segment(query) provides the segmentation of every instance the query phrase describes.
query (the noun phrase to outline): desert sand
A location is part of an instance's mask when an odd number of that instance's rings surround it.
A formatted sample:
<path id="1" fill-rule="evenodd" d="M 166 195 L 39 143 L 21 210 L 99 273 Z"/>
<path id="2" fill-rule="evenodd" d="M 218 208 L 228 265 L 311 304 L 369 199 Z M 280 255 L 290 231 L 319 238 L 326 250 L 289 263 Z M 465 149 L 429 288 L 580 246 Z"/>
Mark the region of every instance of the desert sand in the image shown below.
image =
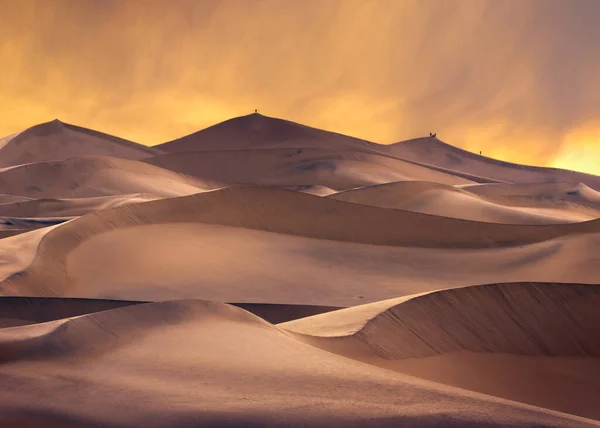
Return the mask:
<path id="1" fill-rule="evenodd" d="M 511 164 L 470 153 L 429 136 L 388 146 L 253 113 L 153 147 L 55 120 L 0 139 L 0 426 L 49 427 L 225 426 L 556 427 L 600 426 L 600 177 L 564 170 Z"/>

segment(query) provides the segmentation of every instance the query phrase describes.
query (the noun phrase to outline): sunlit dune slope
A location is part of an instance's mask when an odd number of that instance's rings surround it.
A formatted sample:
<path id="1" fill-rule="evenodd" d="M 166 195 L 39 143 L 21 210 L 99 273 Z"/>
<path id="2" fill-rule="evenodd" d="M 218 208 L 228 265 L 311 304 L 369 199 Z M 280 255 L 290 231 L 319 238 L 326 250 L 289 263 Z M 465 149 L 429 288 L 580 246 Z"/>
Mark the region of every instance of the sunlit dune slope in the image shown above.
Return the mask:
<path id="1" fill-rule="evenodd" d="M 329 148 L 277 148 L 279 149 L 205 151 L 178 153 L 158 156 L 147 159 L 148 163 L 183 174 L 232 183 L 286 187 L 297 185 L 320 185 L 336 190 L 343 190 L 357 187 L 403 180 L 422 180 L 450 184 L 474 184 L 473 180 L 422 166 L 377 153 L 353 150 L 336 150 Z"/>
<path id="2" fill-rule="evenodd" d="M 513 183 L 571 182 L 582 182 L 594 189 L 600 190 L 600 177 L 579 172 L 552 168 L 528 166 L 501 161 L 472 153 L 445 143 L 433 137 L 426 137 L 400 142 L 389 146 L 390 152 L 402 158 L 433 165 L 464 173 L 472 174 Z"/>
<path id="3" fill-rule="evenodd" d="M 4 167 L 30 163 L 65 160 L 74 157 L 100 155 L 137 160 L 161 153 L 158 149 L 149 147 L 96 131 L 54 120 L 50 122 L 37 125 L 18 133 L 0 139 L 0 167 Z"/>
<path id="4" fill-rule="evenodd" d="M 484 282 L 513 281 L 541 281 L 594 282 L 598 275 L 599 221 L 549 226 L 505 225 L 473 222 L 402 211 L 363 206 L 284 190 L 242 187 L 214 191 L 192 196 L 128 205 L 88 214 L 49 231 L 37 248 L 28 248 L 31 264 L 26 267 L 7 261 L 1 289 L 4 295 L 93 297 L 133 300 L 156 300 L 197 297 L 232 302 L 290 303 L 312 305 L 347 306 L 418 292 Z"/>
<path id="5" fill-rule="evenodd" d="M 595 426 L 592 421 L 423 381 L 337 356 L 304 344 L 285 334 L 275 327 L 243 310 L 222 304 L 200 301 L 175 301 L 131 306 L 66 320 L 0 330 L 0 357 L 4 362 L 0 368 L 0 424 L 18 426 L 43 422 L 64 426 L 213 426 L 227 424 L 237 426 L 347 426 L 488 426 L 510 427 L 539 425 L 569 427 Z"/>
<path id="6" fill-rule="evenodd" d="M 577 209 L 541 207 L 537 208 L 517 207 L 489 201 L 467 191 L 472 188 L 477 189 L 479 185 L 457 187 L 428 182 L 412 181 L 403 181 L 355 189 L 336 193 L 327 196 L 333 199 L 366 205 L 406 210 L 441 216 L 493 223 L 520 224 L 552 224 L 591 220 L 598 217 L 597 213 L 590 212 L 586 214 Z"/>
<path id="7" fill-rule="evenodd" d="M 105 196 L 144 193 L 162 197 L 171 197 L 195 193 L 216 187 L 214 183 L 191 178 L 138 161 L 99 156 L 93 157 L 70 158 L 62 161 L 37 163 L 8 168 L 0 170 L 0 190 L 4 193 L 35 198 L 64 198 Z"/>

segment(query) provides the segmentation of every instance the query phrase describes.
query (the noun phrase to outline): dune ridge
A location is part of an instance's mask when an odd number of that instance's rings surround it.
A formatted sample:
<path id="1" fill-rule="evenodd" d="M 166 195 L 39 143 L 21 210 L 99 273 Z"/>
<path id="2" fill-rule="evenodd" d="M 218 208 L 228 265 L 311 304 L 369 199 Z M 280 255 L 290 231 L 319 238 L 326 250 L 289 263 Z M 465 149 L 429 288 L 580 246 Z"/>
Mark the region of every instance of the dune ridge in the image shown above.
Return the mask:
<path id="1" fill-rule="evenodd" d="M 586 221 L 598 218 L 599 211 L 594 213 L 590 210 L 570 209 L 566 205 L 539 207 L 532 209 L 518 206 L 516 201 L 503 204 L 469 192 L 469 188 L 477 188 L 477 185 L 456 187 L 437 183 L 414 181 L 401 181 L 347 190 L 326 196 L 333 199 L 365 205 L 412 211 L 447 217 L 492 223 L 517 224 L 550 224 Z"/>
<path id="2" fill-rule="evenodd" d="M 532 355 L 571 356 L 575 355 L 600 357 L 600 314 L 597 310 L 600 300 L 600 285 L 528 283 L 510 283 L 474 286 L 444 290 L 402 299 L 375 303 L 362 308 L 352 308 L 290 322 L 280 327 L 306 335 L 316 330 L 315 338 L 331 337 L 339 342 L 334 346 L 341 346 L 340 340 L 349 340 L 355 345 L 366 347 L 371 352 L 385 359 L 396 359 L 422 357 L 457 351 L 487 352 Z"/>
<path id="3" fill-rule="evenodd" d="M 0 284 L 2 294 L 44 295 L 57 296 L 63 295 L 66 284 L 65 260 L 70 252 L 91 237 L 114 229 L 141 225 L 192 222 L 239 227 L 313 238 L 378 245 L 407 246 L 422 248 L 487 248 L 523 245 L 573 234 L 595 233 L 600 231 L 600 221 L 542 226 L 489 224 L 433 216 L 417 213 L 363 206 L 290 191 L 252 187 L 240 187 L 212 191 L 190 196 L 123 206 L 91 213 L 71 221 L 46 234 L 40 243 L 36 257 L 26 270 L 12 275 Z"/>

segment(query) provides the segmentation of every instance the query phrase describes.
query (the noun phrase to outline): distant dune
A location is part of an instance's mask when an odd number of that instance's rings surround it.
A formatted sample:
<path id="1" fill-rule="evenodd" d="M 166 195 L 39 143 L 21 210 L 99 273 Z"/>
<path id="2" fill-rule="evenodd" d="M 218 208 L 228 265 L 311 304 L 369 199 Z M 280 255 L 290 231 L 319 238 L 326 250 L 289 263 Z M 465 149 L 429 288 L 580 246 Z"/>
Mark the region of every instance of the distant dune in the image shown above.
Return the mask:
<path id="1" fill-rule="evenodd" d="M 177 153 L 197 151 L 248 150 L 271 148 L 317 148 L 340 149 L 362 149 L 379 150 L 385 147 L 368 141 L 332 132 L 325 131 L 285 120 L 270 117 L 259 114 L 252 114 L 238 117 L 223 122 L 178 139 L 154 146 L 155 148 L 168 153 Z"/>
<path id="2" fill-rule="evenodd" d="M 5 167 L 31 163 L 66 160 L 73 157 L 102 155 L 137 160 L 161 153 L 159 149 L 149 147 L 106 134 L 54 120 L 49 122 L 34 126 L 18 133 L 0 139 L 0 168 Z"/>
<path id="3" fill-rule="evenodd" d="M 582 182 L 594 189 L 600 190 L 600 176 L 553 168 L 528 166 L 506 162 L 478 155 L 447 144 L 433 137 L 426 137 L 400 142 L 389 146 L 390 153 L 405 159 L 420 162 L 461 172 L 490 178 L 512 183 L 572 182 Z"/>
<path id="4" fill-rule="evenodd" d="M 580 209 L 571 209 L 567 206 L 555 207 L 541 207 L 531 208 L 515 206 L 517 201 L 514 197 L 511 201 L 507 196 L 505 200 L 506 204 L 490 201 L 480 197 L 475 193 L 469 193 L 470 188 L 476 190 L 481 186 L 510 186 L 508 185 L 476 185 L 457 187 L 434 183 L 415 181 L 402 181 L 344 191 L 329 195 L 330 198 L 359 204 L 412 211 L 441 216 L 493 223 L 518 224 L 550 224 L 565 223 L 591 220 L 597 218 L 600 211 L 600 204 L 597 205 L 598 210 L 585 213 Z"/>
<path id="5" fill-rule="evenodd" d="M 213 188 L 217 185 L 207 181 L 200 181 L 137 161 L 107 157 L 84 157 L 82 158 L 72 158 L 57 162 L 45 162 L 18 166 L 0 170 L 0 189 L 9 194 L 37 198 L 83 198 L 144 193 L 162 197 L 182 196 Z"/>

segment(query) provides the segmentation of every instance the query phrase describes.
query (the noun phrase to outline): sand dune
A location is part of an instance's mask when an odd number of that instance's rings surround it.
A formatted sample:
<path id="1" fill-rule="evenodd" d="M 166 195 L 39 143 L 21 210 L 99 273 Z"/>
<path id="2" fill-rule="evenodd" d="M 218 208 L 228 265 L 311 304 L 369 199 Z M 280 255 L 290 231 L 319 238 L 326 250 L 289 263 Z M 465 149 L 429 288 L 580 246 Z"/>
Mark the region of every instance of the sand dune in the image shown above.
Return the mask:
<path id="1" fill-rule="evenodd" d="M 184 197 L 123 206 L 86 215 L 50 231 L 40 244 L 33 262 L 23 271 L 16 270 L 0 286 L 4 295 L 91 297 L 131 300 L 161 300 L 177 298 L 200 298 L 232 302 L 349 306 L 424 291 L 486 282 L 539 281 L 595 282 L 598 274 L 598 252 L 600 241 L 596 222 L 546 226 L 526 226 L 479 223 L 401 211 L 362 206 L 289 191 L 257 188 L 233 188 Z"/>
<path id="2" fill-rule="evenodd" d="M 256 114 L 233 119 L 152 149 L 55 120 L 0 139 L 0 315 L 0 426 L 112 427 L 141 426 L 503 426 L 600 426 L 600 329 L 600 177 L 567 171 L 510 164 L 478 156 L 429 138 L 387 146 Z"/>
<path id="3" fill-rule="evenodd" d="M 270 117 L 259 114 L 251 114 L 245 116 L 237 117 L 223 122 L 178 139 L 155 146 L 154 148 L 170 153 L 201 151 L 230 150 L 247 150 L 271 148 L 318 148 L 339 149 L 363 149 L 385 151 L 385 146 L 341 134 L 321 130 L 285 120 Z"/>
<path id="4" fill-rule="evenodd" d="M 339 190 L 403 180 L 422 180 L 450 184 L 472 184 L 474 181 L 377 153 L 354 150 L 339 150 L 315 148 L 277 148 L 279 149 L 203 151 L 179 153 L 158 156 L 147 159 L 148 163 L 177 172 L 207 179 L 247 185 L 260 185 L 285 187 L 303 185 L 318 185 Z"/>
<path id="5" fill-rule="evenodd" d="M 157 196 L 149 194 L 130 194 L 128 195 L 105 196 L 99 197 L 64 199 L 45 199 L 29 200 L 22 202 L 0 204 L 0 216 L 19 216 L 42 217 L 73 216 L 80 216 L 90 212 L 119 206 L 127 204 L 131 204 L 149 201 L 159 199 Z"/>
<path id="6" fill-rule="evenodd" d="M 502 161 L 475 154 L 450 145 L 430 136 L 401 142 L 394 144 L 389 147 L 390 152 L 402 158 L 437 166 L 461 172 L 504 181 L 512 183 L 575 182 L 582 182 L 594 189 L 600 190 L 600 177 L 579 172 L 552 168 L 520 165 Z"/>
<path id="7" fill-rule="evenodd" d="M 187 177 L 137 161 L 107 157 L 83 157 L 69 159 L 57 162 L 45 162 L 18 166 L 0 170 L 0 191 L 10 194 L 36 198 L 62 198 L 106 196 L 144 193 L 162 197 L 170 197 L 191 194 L 216 187 L 216 184 Z"/>
<path id="8" fill-rule="evenodd" d="M 486 200 L 466 191 L 472 188 L 477 189 L 479 185 L 466 186 L 461 188 L 435 183 L 412 181 L 389 183 L 339 192 L 327 196 L 333 199 L 366 205 L 405 210 L 441 216 L 493 223 L 516 224 L 553 224 L 592 220 L 598 217 L 591 212 L 586 214 L 578 210 L 543 207 L 535 208 L 508 206 Z M 505 187 L 511 185 L 499 185 Z"/>
<path id="9" fill-rule="evenodd" d="M 35 126 L 21 132 L 0 139 L 0 168 L 24 164 L 63 160 L 74 157 L 100 155 L 137 160 L 161 153 L 159 149 L 148 147 L 106 134 L 55 120 Z"/>
<path id="10" fill-rule="evenodd" d="M 354 347 L 359 347 L 386 359 L 397 359 L 428 356 L 462 350 L 477 352 L 507 353 L 523 355 L 582 356 L 600 357 L 600 314 L 597 310 L 600 300 L 600 285 L 529 283 L 507 283 L 457 288 L 375 303 L 314 316 L 280 325 L 288 330 L 316 337 L 340 338 L 332 341 L 340 344 L 346 341 Z"/>
<path id="11" fill-rule="evenodd" d="M 4 361 L 0 369 L 0 425 L 33 426 L 41 420 L 63 426 L 213 426 L 225 424 L 236 426 L 375 426 L 528 426 L 539 425 L 569 427 L 596 426 L 592 421 L 431 383 L 336 356 L 301 343 L 246 311 L 222 304 L 199 301 L 177 301 L 131 306 L 65 320 L 0 330 L 0 356 Z"/>
<path id="12" fill-rule="evenodd" d="M 44 235 L 57 226 L 55 225 L 19 234 L 18 236 L 13 236 L 5 238 L 0 241 L 0 277 L 5 278 L 26 268 L 33 261 L 36 256 L 39 244 Z"/>
<path id="13" fill-rule="evenodd" d="M 600 303 L 600 285 L 528 283 L 512 283 L 459 288 L 369 304 L 279 324 L 314 346 L 336 353 L 400 372 L 451 385 L 600 420 L 600 410 L 592 404 L 600 399 L 600 342 L 600 317 L 597 308 Z"/>

